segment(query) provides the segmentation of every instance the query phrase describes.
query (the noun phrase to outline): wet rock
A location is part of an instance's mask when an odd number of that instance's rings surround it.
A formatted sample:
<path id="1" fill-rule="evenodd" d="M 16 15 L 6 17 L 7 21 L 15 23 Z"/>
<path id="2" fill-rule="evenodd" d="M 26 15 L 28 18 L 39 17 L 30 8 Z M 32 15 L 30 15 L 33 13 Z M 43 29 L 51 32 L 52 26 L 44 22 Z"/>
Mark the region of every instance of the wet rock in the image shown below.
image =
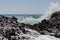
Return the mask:
<path id="1" fill-rule="evenodd" d="M 50 33 L 48 31 L 44 30 L 40 32 L 42 35 L 49 35 Z"/>
<path id="2" fill-rule="evenodd" d="M 58 38 L 60 38 L 60 32 L 56 32 L 54 36 Z"/>
<path id="3" fill-rule="evenodd" d="M 17 21 L 17 18 L 13 16 L 14 17 L 10 18 L 14 20 Z"/>
<path id="4" fill-rule="evenodd" d="M 20 34 L 21 35 L 23 34 L 27 34 L 27 32 L 29 31 L 25 30 L 25 28 L 34 30 L 38 31 L 41 35 L 49 35 L 54 36 L 60 38 L 60 11 L 58 12 L 56 12 L 52 14 L 50 19 L 48 20 L 45 19 L 38 23 L 33 25 L 28 24 L 20 23 L 16 20 L 18 19 L 13 16 L 12 18 L 6 17 L 1 15 L 0 18 L 0 34 L 5 38 L 9 40 L 20 40 L 21 38 Z M 25 37 L 22 37 L 22 39 L 25 39 Z"/>
<path id="5" fill-rule="evenodd" d="M 33 25 L 33 29 L 38 31 L 39 32 L 43 35 L 49 35 L 47 34 L 60 38 L 60 34 L 57 32 L 60 32 L 60 11 L 58 12 L 56 12 L 52 14 L 50 19 L 48 20 L 45 19 L 40 22 L 42 23 L 35 24 Z M 59 36 L 58 37 L 58 35 L 59 35 Z"/>

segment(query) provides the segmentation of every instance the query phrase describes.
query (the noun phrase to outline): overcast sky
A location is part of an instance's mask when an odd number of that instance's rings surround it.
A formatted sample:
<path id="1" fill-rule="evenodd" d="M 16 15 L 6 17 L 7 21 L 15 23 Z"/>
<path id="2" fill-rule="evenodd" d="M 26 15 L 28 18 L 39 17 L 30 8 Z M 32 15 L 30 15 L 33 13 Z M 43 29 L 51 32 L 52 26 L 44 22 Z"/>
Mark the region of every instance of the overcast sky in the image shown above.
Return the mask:
<path id="1" fill-rule="evenodd" d="M 60 0 L 0 0 L 0 13 L 6 13 L 11 14 L 9 13 L 13 14 L 11 13 L 17 14 L 15 13 L 20 14 L 18 13 L 23 14 L 31 14 L 29 13 L 34 14 L 40 14 L 44 12 L 48 7 L 51 2 L 56 2 L 60 4 Z"/>

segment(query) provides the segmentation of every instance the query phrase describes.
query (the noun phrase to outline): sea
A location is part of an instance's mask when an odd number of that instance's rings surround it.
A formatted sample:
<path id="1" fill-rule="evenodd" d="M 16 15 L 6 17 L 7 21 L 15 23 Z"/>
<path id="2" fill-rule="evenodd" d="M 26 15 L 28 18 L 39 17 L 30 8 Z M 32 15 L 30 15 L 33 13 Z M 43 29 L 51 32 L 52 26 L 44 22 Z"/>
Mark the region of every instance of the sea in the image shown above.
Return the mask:
<path id="1" fill-rule="evenodd" d="M 15 17 L 19 20 L 16 20 L 21 23 L 30 24 L 32 25 L 37 23 L 40 22 L 40 17 L 44 14 L 0 14 L 1 15 L 5 16 L 10 17 L 14 16 Z"/>

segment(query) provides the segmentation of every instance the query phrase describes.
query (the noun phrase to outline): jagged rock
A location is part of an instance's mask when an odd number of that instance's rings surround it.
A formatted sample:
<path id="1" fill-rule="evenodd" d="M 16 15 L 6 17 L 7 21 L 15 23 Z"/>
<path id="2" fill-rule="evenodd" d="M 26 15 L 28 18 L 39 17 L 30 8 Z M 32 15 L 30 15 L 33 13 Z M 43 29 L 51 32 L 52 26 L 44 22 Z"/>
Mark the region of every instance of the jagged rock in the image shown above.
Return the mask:
<path id="1" fill-rule="evenodd" d="M 13 16 L 12 18 L 6 17 L 1 15 L 0 18 L 0 34 L 7 40 L 16 40 L 27 39 L 24 37 L 20 37 L 20 33 L 22 36 L 22 34 L 26 34 L 30 31 L 25 30 L 27 29 L 25 28 L 35 30 L 39 32 L 40 34 L 45 35 L 49 35 L 54 36 L 60 38 L 60 11 L 58 12 L 56 12 L 52 14 L 50 19 L 48 20 L 45 19 L 40 22 L 37 24 L 32 25 L 28 24 L 20 23 L 16 20 L 18 19 Z M 2 39 L 3 39 L 3 38 L 2 37 Z"/>
<path id="2" fill-rule="evenodd" d="M 42 30 L 44 30 L 48 31 L 50 34 L 51 35 L 56 36 L 54 37 L 59 37 L 60 39 L 60 34 L 57 32 L 60 32 L 60 11 L 58 12 L 56 12 L 52 14 L 50 19 L 48 20 L 45 19 L 43 20 L 42 21 L 39 28 L 43 31 L 42 34 L 45 34 L 45 31 Z"/>

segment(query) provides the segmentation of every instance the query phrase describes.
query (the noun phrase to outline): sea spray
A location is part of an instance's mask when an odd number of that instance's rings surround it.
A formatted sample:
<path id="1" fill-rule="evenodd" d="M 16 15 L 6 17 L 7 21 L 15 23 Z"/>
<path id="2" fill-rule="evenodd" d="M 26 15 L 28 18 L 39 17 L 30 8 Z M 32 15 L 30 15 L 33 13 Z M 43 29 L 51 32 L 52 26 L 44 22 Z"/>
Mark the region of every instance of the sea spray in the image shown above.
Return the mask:
<path id="1" fill-rule="evenodd" d="M 60 40 L 60 38 L 55 38 L 54 36 L 44 35 L 40 35 L 39 37 L 34 40 Z"/>
<path id="2" fill-rule="evenodd" d="M 30 23 L 30 24 L 34 24 L 35 23 L 41 22 L 41 20 L 43 20 L 43 19 L 47 19 L 47 20 L 50 19 L 51 16 L 52 14 L 53 13 L 58 11 L 60 11 L 60 5 L 58 3 L 51 3 L 48 8 L 48 10 L 45 11 L 45 14 L 43 15 L 39 18 L 38 19 L 34 19 L 34 18 L 26 18 L 24 21 L 20 21 L 24 23 Z M 35 39 L 35 40 L 60 40 L 60 39 L 53 36 L 49 36 L 49 35 L 39 35 L 40 36 Z M 25 20 L 27 20 L 25 21 Z M 28 20 L 29 20 L 29 21 Z M 28 21 L 28 22 L 27 22 Z"/>
<path id="3" fill-rule="evenodd" d="M 47 20 L 50 19 L 50 18 L 52 14 L 53 13 L 59 11 L 60 11 L 60 5 L 57 3 L 55 3 L 51 2 L 47 10 L 45 11 L 43 16 L 41 16 L 40 20 L 47 19 Z"/>
<path id="4" fill-rule="evenodd" d="M 60 11 L 60 5 L 57 3 L 55 3 L 51 2 L 51 3 L 47 9 L 48 10 L 44 11 L 44 14 L 39 16 L 39 17 L 35 19 L 35 18 L 32 17 L 34 16 L 23 16 L 17 17 L 19 22 L 27 24 L 31 24 L 32 25 L 42 21 L 44 19 L 48 19 L 46 20 L 50 19 L 50 18 L 52 14 L 53 13 L 59 11 Z M 35 16 L 36 16 L 36 15 L 35 14 Z"/>

